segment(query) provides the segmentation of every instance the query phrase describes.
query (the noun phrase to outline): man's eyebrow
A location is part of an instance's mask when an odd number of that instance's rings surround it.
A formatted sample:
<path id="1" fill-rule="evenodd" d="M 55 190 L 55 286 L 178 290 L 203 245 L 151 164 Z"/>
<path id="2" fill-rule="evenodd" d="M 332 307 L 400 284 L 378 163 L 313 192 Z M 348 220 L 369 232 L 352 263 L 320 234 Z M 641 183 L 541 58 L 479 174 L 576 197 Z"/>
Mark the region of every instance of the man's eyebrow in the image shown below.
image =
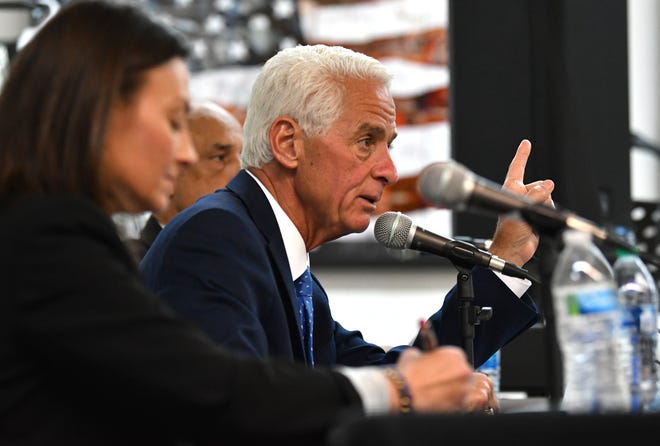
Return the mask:
<path id="1" fill-rule="evenodd" d="M 385 131 L 382 127 L 367 123 L 362 123 L 358 128 L 356 133 L 369 133 L 375 136 L 383 138 L 385 137 Z"/>
<path id="2" fill-rule="evenodd" d="M 385 134 L 386 132 L 384 128 L 380 126 L 371 124 L 365 122 L 359 126 L 355 133 L 369 133 L 379 138 L 385 138 Z M 387 142 L 391 143 L 398 135 L 398 134 L 395 130 L 392 138 Z"/>
<path id="3" fill-rule="evenodd" d="M 219 151 L 226 151 L 231 150 L 231 146 L 230 144 L 214 143 L 212 146 L 213 149 Z"/>
<path id="4" fill-rule="evenodd" d="M 377 138 L 385 138 L 386 132 L 384 128 L 371 124 L 367 123 L 363 123 L 357 128 L 356 134 L 367 133 L 371 134 Z M 387 142 L 388 146 L 391 146 L 393 142 L 398 135 L 399 134 L 395 131 L 391 138 Z"/>

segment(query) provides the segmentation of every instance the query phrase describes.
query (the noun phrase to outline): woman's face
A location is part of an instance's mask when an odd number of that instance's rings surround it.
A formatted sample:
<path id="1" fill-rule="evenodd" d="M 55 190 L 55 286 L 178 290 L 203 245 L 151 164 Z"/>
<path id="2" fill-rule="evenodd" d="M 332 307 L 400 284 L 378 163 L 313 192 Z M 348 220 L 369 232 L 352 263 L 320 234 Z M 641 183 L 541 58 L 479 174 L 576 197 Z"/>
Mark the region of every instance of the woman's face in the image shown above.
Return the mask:
<path id="1" fill-rule="evenodd" d="M 188 86 L 189 76 L 185 62 L 180 58 L 175 58 L 145 72 L 145 78 L 141 87 L 129 101 L 119 101 L 112 107 L 101 167 L 102 204 L 107 213 L 154 211 L 162 210 L 169 202 L 179 170 L 183 166 L 197 161 L 197 154 L 191 141 L 186 122 L 189 100 Z"/>

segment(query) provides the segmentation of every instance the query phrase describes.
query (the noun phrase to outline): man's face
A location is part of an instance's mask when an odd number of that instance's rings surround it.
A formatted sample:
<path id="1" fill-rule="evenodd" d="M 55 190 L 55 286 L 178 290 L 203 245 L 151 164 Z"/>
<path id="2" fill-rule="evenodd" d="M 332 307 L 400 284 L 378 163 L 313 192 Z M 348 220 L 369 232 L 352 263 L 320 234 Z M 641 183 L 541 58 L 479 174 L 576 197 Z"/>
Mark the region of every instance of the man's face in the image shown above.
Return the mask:
<path id="1" fill-rule="evenodd" d="M 364 231 L 368 226 L 385 187 L 398 179 L 397 172 L 389 153 L 390 145 L 396 136 L 395 108 L 393 99 L 387 88 L 372 81 L 352 80 L 345 83 L 346 91 L 344 112 L 325 134 L 305 138 L 304 157 L 296 175 L 296 191 L 306 212 L 306 225 L 316 236 L 328 241 L 350 233 Z"/>
<path id="2" fill-rule="evenodd" d="M 175 214 L 194 203 L 199 197 L 213 192 L 218 189 L 225 187 L 240 169 L 240 153 L 243 141 L 241 124 L 232 117 L 197 116 L 189 120 L 188 124 L 193 144 L 199 156 L 199 161 L 182 169 L 177 179 L 174 193 L 172 197 L 172 206 Z"/>

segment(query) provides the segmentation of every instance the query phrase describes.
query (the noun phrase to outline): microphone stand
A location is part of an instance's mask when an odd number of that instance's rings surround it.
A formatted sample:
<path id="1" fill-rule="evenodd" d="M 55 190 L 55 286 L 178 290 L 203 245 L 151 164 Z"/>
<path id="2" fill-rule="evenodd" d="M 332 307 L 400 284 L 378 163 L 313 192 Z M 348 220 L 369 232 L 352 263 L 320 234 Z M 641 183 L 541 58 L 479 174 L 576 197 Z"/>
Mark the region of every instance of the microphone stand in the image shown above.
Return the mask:
<path id="1" fill-rule="evenodd" d="M 474 367 L 474 345 L 475 331 L 474 326 L 479 324 L 483 321 L 489 320 L 492 316 L 492 307 L 481 307 L 473 305 L 474 295 L 472 276 L 471 272 L 472 266 L 465 266 L 452 262 L 458 271 L 457 278 L 458 303 L 463 341 L 463 346 L 470 364 Z"/>
<path id="2" fill-rule="evenodd" d="M 539 245 L 541 255 L 539 262 L 539 273 L 541 277 L 541 293 L 543 305 L 545 332 L 544 340 L 547 365 L 546 369 L 547 373 L 546 382 L 548 391 L 550 410 L 554 411 L 558 410 L 563 394 L 563 375 L 561 354 L 557 342 L 557 335 L 554 305 L 552 297 L 551 282 L 560 249 L 560 240 L 562 231 L 546 231 L 541 234 Z"/>
<path id="3" fill-rule="evenodd" d="M 547 382 L 550 410 L 558 411 L 563 395 L 563 366 L 561 354 L 557 341 L 557 334 L 554 303 L 552 294 L 551 283 L 555 267 L 561 247 L 560 243 L 564 228 L 564 223 L 541 213 L 536 213 L 531 209 L 524 208 L 519 211 L 521 215 L 528 224 L 535 228 L 539 235 L 539 241 L 538 252 L 540 252 L 539 269 L 545 327 L 545 334 L 544 338 L 547 376 Z"/>

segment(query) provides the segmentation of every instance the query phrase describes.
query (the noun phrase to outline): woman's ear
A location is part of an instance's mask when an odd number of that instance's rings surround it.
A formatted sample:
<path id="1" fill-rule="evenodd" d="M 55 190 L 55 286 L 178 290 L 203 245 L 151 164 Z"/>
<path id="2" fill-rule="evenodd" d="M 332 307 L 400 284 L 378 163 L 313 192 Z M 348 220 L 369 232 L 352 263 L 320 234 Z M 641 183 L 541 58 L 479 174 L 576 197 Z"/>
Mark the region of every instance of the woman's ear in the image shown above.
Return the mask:
<path id="1" fill-rule="evenodd" d="M 302 148 L 302 141 L 303 133 L 297 122 L 293 119 L 289 117 L 284 116 L 276 119 L 271 126 L 269 134 L 269 140 L 273 157 L 282 165 L 287 168 L 295 168 L 298 166 L 300 151 Z"/>

